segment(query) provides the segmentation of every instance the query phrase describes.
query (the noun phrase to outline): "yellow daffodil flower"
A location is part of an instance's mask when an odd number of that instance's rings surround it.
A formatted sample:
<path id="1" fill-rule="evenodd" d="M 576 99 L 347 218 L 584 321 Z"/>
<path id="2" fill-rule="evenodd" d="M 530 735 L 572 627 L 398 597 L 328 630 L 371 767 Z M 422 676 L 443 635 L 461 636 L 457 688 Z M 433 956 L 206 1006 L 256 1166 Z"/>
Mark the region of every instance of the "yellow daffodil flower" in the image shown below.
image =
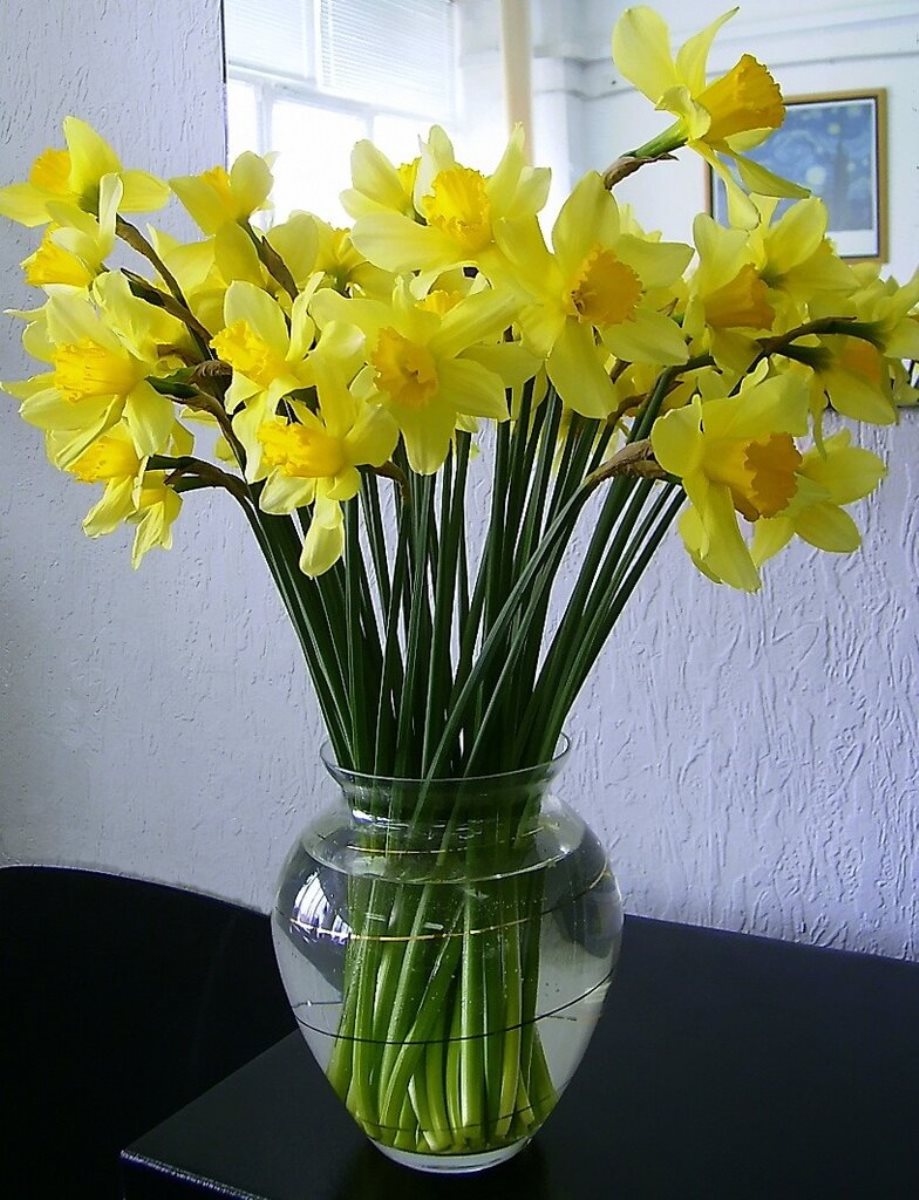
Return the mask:
<path id="1" fill-rule="evenodd" d="M 289 403 L 292 420 L 275 416 L 262 423 L 256 433 L 262 448 L 256 478 L 267 478 L 258 503 L 265 512 L 283 514 L 311 504 L 311 520 L 304 541 L 299 565 L 306 575 L 317 576 L 329 569 L 341 557 L 345 540 L 341 504 L 357 495 L 360 487 L 359 465 L 381 466 L 390 458 L 398 440 L 398 429 L 392 417 L 381 407 L 358 400 L 346 385 L 339 369 L 320 359 L 315 366 L 319 406 L 316 412 L 296 400 Z"/>
<path id="2" fill-rule="evenodd" d="M 66 455 L 57 465 L 67 467 L 93 440 L 123 418 L 141 457 L 161 451 L 172 432 L 174 421 L 173 401 L 152 388 L 147 377 L 168 373 L 182 364 L 182 358 L 161 355 L 159 346 L 188 344 L 185 326 L 165 312 L 133 297 L 124 276 L 112 272 L 98 278 L 92 288 L 96 304 L 78 295 L 55 295 L 48 301 L 44 320 L 53 371 L 19 384 L 4 383 L 4 389 L 22 399 L 20 413 L 27 422 L 49 432 L 71 432 Z"/>
<path id="3" fill-rule="evenodd" d="M 828 214 L 825 203 L 817 197 L 810 197 L 791 205 L 776 222 L 773 218 L 779 202 L 775 197 L 752 196 L 753 201 L 760 215 L 759 221 L 749 233 L 748 244 L 760 276 L 769 288 L 772 305 L 784 307 L 786 326 L 802 321 L 808 308 L 823 301 L 839 312 L 840 297 L 856 291 L 858 280 L 851 268 L 837 256 L 827 236 Z"/>
<path id="4" fill-rule="evenodd" d="M 273 180 L 270 168 L 271 156 L 264 158 L 248 151 L 239 155 L 228 172 L 225 167 L 218 165 L 196 176 L 175 177 L 170 180 L 170 186 L 193 219 L 205 234 L 215 234 L 223 224 L 245 222 L 256 212 L 266 208 Z"/>
<path id="5" fill-rule="evenodd" d="M 907 285 L 900 287 L 893 278 L 883 282 L 875 279 L 848 298 L 817 297 L 812 307 L 812 315 L 816 317 L 832 312 L 839 317 L 853 320 L 853 335 L 827 334 L 809 340 L 804 352 L 812 369 L 815 410 L 821 408 L 825 397 L 837 411 L 856 420 L 879 424 L 893 424 L 899 419 L 895 399 L 895 379 L 901 368 L 901 359 L 919 359 L 919 321 L 913 311 L 919 298 L 919 275 L 918 271 Z"/>
<path id="6" fill-rule="evenodd" d="M 604 362 L 611 354 L 624 361 L 675 364 L 687 360 L 687 350 L 683 334 L 673 320 L 644 303 L 647 290 L 666 288 L 678 278 L 691 257 L 691 248 L 680 244 L 656 242 L 621 232 L 618 207 L 596 172 L 589 172 L 578 184 L 560 212 L 552 231 L 553 254 L 548 251 L 536 219 L 500 222 L 497 227 L 498 240 L 507 262 L 494 276 L 504 286 L 521 288 L 531 303 L 524 306 L 517 320 L 526 346 L 535 354 L 546 359 L 547 374 L 566 405 L 587 417 L 604 417 L 616 408 L 617 396 Z"/>
<path id="7" fill-rule="evenodd" d="M 151 211 L 161 208 L 168 201 L 169 189 L 164 182 L 144 171 L 124 169 L 113 149 L 84 121 L 69 115 L 62 124 L 67 149 L 46 149 L 32 164 L 28 181 L 0 188 L 0 214 L 27 226 L 37 226 L 59 218 L 54 215 L 53 206 L 63 205 L 94 214 L 99 213 L 101 184 L 106 175 L 117 175 L 122 187 L 119 209 L 124 212 Z"/>
<path id="8" fill-rule="evenodd" d="M 233 428 L 247 450 L 249 472 L 258 471 L 262 448 L 257 436 L 258 428 L 276 412 L 279 400 L 290 393 L 313 386 L 315 357 L 319 353 L 315 325 L 307 312 L 312 292 L 302 292 L 292 306 L 289 328 L 285 312 L 275 299 L 251 283 L 233 282 L 225 293 L 225 326 L 211 341 L 219 357 L 233 368 L 233 378 L 225 397 L 228 412 L 235 413 Z M 322 345 L 327 356 L 339 358 L 343 370 L 358 368 L 361 339 L 359 330 L 335 326 L 323 332 Z"/>
<path id="9" fill-rule="evenodd" d="M 85 291 L 102 270 L 106 259 L 114 247 L 116 214 L 123 195 L 123 186 L 118 175 L 105 175 L 100 183 L 98 219 L 72 206 L 50 203 L 49 210 L 61 223 L 47 227 L 38 249 L 22 262 L 26 280 L 31 286 L 42 287 L 52 293 L 63 288 Z"/>
<path id="10" fill-rule="evenodd" d="M 336 228 L 314 216 L 318 239 L 313 271 L 322 273 L 320 286 L 332 288 L 344 295 L 363 295 L 386 300 L 391 294 L 395 282 L 393 275 L 370 262 L 354 245 L 352 231 L 346 228 Z"/>
<path id="11" fill-rule="evenodd" d="M 693 353 L 710 352 L 719 366 L 737 373 L 744 373 L 760 350 L 756 337 L 771 332 L 776 314 L 770 302 L 769 288 L 759 273 L 747 230 L 725 229 L 705 214 L 698 214 L 693 223 L 694 240 L 698 256 L 698 265 L 689 281 L 684 328 L 693 340 Z"/>
<path id="12" fill-rule="evenodd" d="M 414 220 L 416 216 L 414 193 L 420 159 L 396 166 L 376 147 L 369 140 L 362 140 L 355 145 L 351 157 L 352 187 L 341 194 L 341 202 L 347 213 L 354 219 L 378 212 L 398 212 Z"/>
<path id="13" fill-rule="evenodd" d="M 414 186 L 414 207 L 423 224 L 403 211 L 372 211 L 356 219 L 351 239 L 358 250 L 377 266 L 398 274 L 414 271 L 438 273 L 455 266 L 479 264 L 484 271 L 498 256 L 494 235 L 496 221 L 534 216 L 544 206 L 549 186 L 548 170 L 528 167 L 524 156 L 522 127 L 517 126 L 495 171 L 490 177 L 456 162 L 451 142 L 443 130 L 435 126 L 423 146 Z"/>
<path id="14" fill-rule="evenodd" d="M 770 172 L 741 152 L 750 149 L 783 123 L 785 110 L 780 90 L 765 67 L 747 53 L 727 73 L 711 83 L 706 83 L 706 66 L 710 48 L 720 27 L 738 12 L 736 8 L 724 14 L 686 42 L 673 58 L 668 27 L 660 15 L 644 5 L 627 9 L 618 20 L 612 35 L 612 55 L 618 68 L 657 108 L 675 114 L 677 121 L 650 142 L 632 152 L 638 157 L 652 157 L 670 152 L 684 145 L 700 154 L 726 183 L 730 208 L 738 222 L 754 225 L 756 211 L 718 155 L 733 160 L 747 189 L 761 194 L 804 197 L 807 190 Z"/>
<path id="15" fill-rule="evenodd" d="M 757 570 L 737 522 L 738 511 L 750 522 L 779 515 L 788 505 L 797 491 L 797 472 L 802 459 L 793 439 L 808 432 L 808 395 L 804 384 L 792 377 L 785 375 L 751 383 L 735 396 L 696 397 L 688 406 L 670 411 L 655 422 L 650 436 L 655 457 L 663 469 L 680 478 L 692 507 L 681 520 L 680 527 L 688 550 L 707 573 L 735 587 L 753 591 L 761 585 Z"/>
<path id="16" fill-rule="evenodd" d="M 138 456 L 129 427 L 121 420 L 99 437 L 68 463 L 66 470 L 80 482 L 105 485 L 103 495 L 83 520 L 83 530 L 91 539 L 108 534 L 126 522 L 137 525 L 132 554 L 132 565 L 137 568 L 148 551 L 157 546 L 167 549 L 172 545 L 171 527 L 181 508 L 181 498 L 165 484 L 165 471 L 146 471 L 147 457 Z M 168 444 L 169 452 L 176 455 L 191 453 L 194 438 L 176 422 Z M 68 458 L 65 434 L 50 433 L 47 440 L 49 456 L 54 463 Z"/>
<path id="17" fill-rule="evenodd" d="M 813 356 L 809 362 L 815 417 L 818 417 L 827 401 L 838 412 L 853 419 L 881 425 L 894 424 L 899 420 L 893 394 L 893 384 L 887 362 L 879 349 L 868 341 L 855 337 L 830 335 L 807 340 L 813 344 Z M 810 347 L 804 346 L 804 354 Z"/>
<path id="18" fill-rule="evenodd" d="M 856 524 L 842 506 L 851 504 L 871 493 L 888 473 L 880 457 L 867 450 L 851 446 L 851 433 L 844 430 L 825 440 L 822 450 L 815 447 L 806 452 L 797 471 L 798 485 L 794 497 L 779 515 L 758 521 L 755 526 L 751 552 L 754 563 L 758 566 L 779 552 L 795 534 L 818 549 L 838 553 L 850 553 L 860 548 L 861 536 Z"/>
<path id="19" fill-rule="evenodd" d="M 412 295 L 405 280 L 398 282 L 391 305 L 368 299 L 347 299 L 330 290 L 318 291 L 310 308 L 320 327 L 336 321 L 358 327 L 365 336 L 365 365 L 355 384 L 356 391 L 371 403 L 380 404 L 392 414 L 403 435 L 410 466 L 420 474 L 432 474 L 443 464 L 460 416 L 509 418 L 504 388 L 520 375 L 519 347 L 497 341 L 513 319 L 519 304 L 510 291 L 482 290 L 459 299 L 442 315 Z"/>

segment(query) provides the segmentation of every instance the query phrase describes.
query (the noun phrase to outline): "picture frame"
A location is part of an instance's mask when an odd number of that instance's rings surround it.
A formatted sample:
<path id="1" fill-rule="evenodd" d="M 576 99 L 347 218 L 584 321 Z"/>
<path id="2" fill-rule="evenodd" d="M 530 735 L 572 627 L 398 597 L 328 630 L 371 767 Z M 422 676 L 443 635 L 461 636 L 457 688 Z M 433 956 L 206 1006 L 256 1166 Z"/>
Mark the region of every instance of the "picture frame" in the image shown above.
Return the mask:
<path id="1" fill-rule="evenodd" d="M 880 89 L 787 96 L 785 122 L 762 145 L 751 150 L 748 156 L 776 173 L 808 188 L 826 202 L 829 214 L 828 236 L 833 240 L 842 259 L 885 262 L 887 255 L 886 91 Z M 727 202 L 725 184 L 706 166 L 707 212 L 721 223 L 726 223 Z M 781 200 L 777 216 L 793 201 Z"/>

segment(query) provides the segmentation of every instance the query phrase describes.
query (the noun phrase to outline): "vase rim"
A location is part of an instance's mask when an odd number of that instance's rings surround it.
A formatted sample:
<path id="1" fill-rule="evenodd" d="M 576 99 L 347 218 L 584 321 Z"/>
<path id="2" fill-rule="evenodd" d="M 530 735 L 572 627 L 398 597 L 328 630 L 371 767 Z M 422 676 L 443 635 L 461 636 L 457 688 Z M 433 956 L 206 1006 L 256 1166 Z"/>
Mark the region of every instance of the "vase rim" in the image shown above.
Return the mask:
<path id="1" fill-rule="evenodd" d="M 320 747 L 320 757 L 326 769 L 338 782 L 357 787 L 371 787 L 390 786 L 419 787 L 426 783 L 437 789 L 448 787 L 472 787 L 477 789 L 489 781 L 499 781 L 505 787 L 535 776 L 550 778 L 558 774 L 568 757 L 571 747 L 571 740 L 567 734 L 561 733 L 552 757 L 545 761 L 509 771 L 485 773 L 480 775 L 437 777 L 430 780 L 424 777 L 380 775 L 342 767 L 335 760 L 331 742 L 327 740 Z"/>

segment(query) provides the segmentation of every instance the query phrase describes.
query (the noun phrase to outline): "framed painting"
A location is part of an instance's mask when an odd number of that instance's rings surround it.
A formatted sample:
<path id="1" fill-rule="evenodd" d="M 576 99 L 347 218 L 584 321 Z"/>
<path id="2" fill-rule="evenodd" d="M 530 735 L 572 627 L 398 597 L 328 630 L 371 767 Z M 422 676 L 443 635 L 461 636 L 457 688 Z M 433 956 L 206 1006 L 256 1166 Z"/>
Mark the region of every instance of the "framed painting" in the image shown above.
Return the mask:
<path id="1" fill-rule="evenodd" d="M 750 157 L 780 175 L 806 187 L 826 203 L 829 214 L 829 234 L 842 258 L 886 260 L 886 196 L 885 91 L 881 90 L 831 93 L 786 98 L 786 121 L 765 143 L 749 152 Z M 723 183 L 707 168 L 707 211 L 723 224 L 726 220 L 726 191 Z M 777 216 L 793 201 L 781 200 Z"/>

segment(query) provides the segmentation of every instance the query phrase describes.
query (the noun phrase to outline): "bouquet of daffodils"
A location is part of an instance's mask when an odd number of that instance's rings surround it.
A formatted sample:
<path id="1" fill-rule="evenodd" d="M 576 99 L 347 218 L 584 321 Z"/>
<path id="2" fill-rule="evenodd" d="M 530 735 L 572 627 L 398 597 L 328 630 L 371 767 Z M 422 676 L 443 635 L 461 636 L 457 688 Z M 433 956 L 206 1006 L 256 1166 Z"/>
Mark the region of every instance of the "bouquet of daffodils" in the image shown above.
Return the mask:
<path id="1" fill-rule="evenodd" d="M 828 552 L 854 552 L 861 538 L 847 507 L 875 489 L 886 468 L 845 429 L 824 431 L 827 407 L 854 421 L 888 425 L 915 395 L 904 360 L 919 357 L 919 274 L 904 286 L 840 259 L 828 237 L 825 205 L 743 154 L 783 122 L 782 95 L 766 69 L 747 54 L 723 77 L 706 82 L 706 54 L 725 15 L 672 54 L 666 26 L 642 6 L 623 14 L 612 36 L 617 69 L 673 120 L 659 136 L 578 181 L 546 237 L 539 220 L 549 172 L 528 165 L 519 128 L 491 175 L 458 162 L 445 131 L 433 127 L 414 161 L 395 165 L 366 140 L 353 149 L 353 184 L 342 196 L 354 225 L 342 230 L 305 211 L 270 225 L 271 161 L 245 152 L 232 165 L 165 182 L 124 165 L 100 135 L 75 116 L 64 121 L 66 148 L 45 150 L 24 182 L 0 189 L 0 214 L 46 231 L 23 267 L 45 303 L 21 316 L 26 348 L 44 367 L 33 379 L 3 384 L 44 438 L 50 462 L 80 482 L 103 488 L 83 524 L 90 537 L 135 525 L 133 563 L 172 541 L 172 523 L 209 488 L 229 492 L 258 542 L 298 635 L 339 765 L 375 775 L 430 780 L 491 774 L 545 763 L 614 624 L 674 519 L 693 563 L 714 582 L 754 591 L 765 563 L 795 537 Z M 682 147 L 700 154 L 727 184 L 730 225 L 698 215 L 693 246 L 660 240 L 614 199 L 615 184 L 636 170 L 660 171 Z M 129 222 L 127 214 L 160 208 L 173 193 L 202 232 L 191 244 Z M 406 1099 L 378 1062 L 375 1093 L 350 1094 L 351 1110 L 371 1129 L 386 1126 L 380 1106 Z M 412 1094 L 414 1130 L 435 1149 L 460 1133 L 431 1132 L 430 1110 L 452 1112 L 450 1098 Z M 351 991 L 358 998 L 389 952 L 351 964 Z M 466 971 L 454 994 L 457 1012 L 470 1012 L 483 976 Z M 537 1066 L 497 1063 L 515 1096 Z M 487 515 L 472 520 L 479 476 L 491 471 Z M 391 973 L 404 1011 L 412 1008 L 412 988 L 397 964 Z M 119 241 L 134 253 L 130 267 L 106 265 Z M 349 1095 L 350 1064 L 339 1057 L 330 1068 Z M 577 530 L 582 551 L 558 587 Z"/>

